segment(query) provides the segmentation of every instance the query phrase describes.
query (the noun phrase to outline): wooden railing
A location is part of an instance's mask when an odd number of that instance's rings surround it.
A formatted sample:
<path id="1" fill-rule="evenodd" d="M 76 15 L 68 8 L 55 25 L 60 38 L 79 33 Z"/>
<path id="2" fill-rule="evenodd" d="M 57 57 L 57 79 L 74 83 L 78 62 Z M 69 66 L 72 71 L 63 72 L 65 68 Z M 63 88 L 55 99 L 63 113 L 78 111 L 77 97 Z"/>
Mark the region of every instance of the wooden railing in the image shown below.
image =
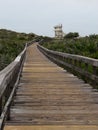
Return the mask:
<path id="1" fill-rule="evenodd" d="M 94 88 L 97 88 L 98 86 L 98 60 L 96 59 L 86 57 L 78 55 L 76 55 L 65 53 L 54 51 L 47 49 L 40 45 L 38 45 L 38 47 L 43 54 L 44 54 L 53 61 L 63 67 L 69 71 L 82 78 L 87 82 L 88 82 L 94 86 Z"/>
<path id="2" fill-rule="evenodd" d="M 3 70 L 0 73 L 0 130 L 3 129 L 3 125 L 6 119 L 8 119 L 9 121 L 10 117 L 10 107 L 12 102 L 13 96 L 14 96 L 18 81 L 19 81 L 19 79 L 22 68 L 25 57 L 27 45 L 26 43 L 25 49 L 16 57 L 16 59 Z"/>
<path id="3" fill-rule="evenodd" d="M 16 89 L 18 85 L 21 74 L 21 73 L 23 66 L 23 65 L 25 58 L 27 46 L 28 46 L 34 43 L 36 41 L 33 41 L 26 43 L 24 50 L 19 54 L 13 62 L 9 64 L 6 68 L 1 71 L 0 72 L 0 130 L 3 130 L 3 125 L 4 127 L 5 120 L 10 120 L 10 107 L 13 102 L 13 98 L 16 92 Z"/>

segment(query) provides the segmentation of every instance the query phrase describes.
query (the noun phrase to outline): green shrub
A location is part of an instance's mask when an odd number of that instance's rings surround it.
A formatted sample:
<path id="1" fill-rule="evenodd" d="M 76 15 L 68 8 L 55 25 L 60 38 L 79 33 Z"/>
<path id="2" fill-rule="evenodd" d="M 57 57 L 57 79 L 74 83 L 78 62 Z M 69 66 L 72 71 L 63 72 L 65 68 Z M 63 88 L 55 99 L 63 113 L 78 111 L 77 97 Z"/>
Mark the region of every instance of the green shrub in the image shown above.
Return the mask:
<path id="1" fill-rule="evenodd" d="M 91 34 L 89 37 L 75 38 L 77 39 L 69 38 L 70 39 L 66 38 L 65 39 L 61 41 L 53 40 L 49 42 L 50 41 L 46 42 L 42 42 L 44 43 L 42 45 L 47 48 L 52 50 L 64 52 L 68 53 L 73 54 L 81 55 L 94 58 L 98 59 L 98 35 L 94 36 L 96 35 L 92 36 L 94 35 L 91 36 Z"/>
<path id="2" fill-rule="evenodd" d="M 15 58 L 24 48 L 26 42 L 33 40 L 34 36 L 34 34 L 31 34 L 19 33 L 8 30 L 2 29 L 0 29 L 0 70 L 1 70 L 5 67 L 11 62 L 15 59 Z"/>

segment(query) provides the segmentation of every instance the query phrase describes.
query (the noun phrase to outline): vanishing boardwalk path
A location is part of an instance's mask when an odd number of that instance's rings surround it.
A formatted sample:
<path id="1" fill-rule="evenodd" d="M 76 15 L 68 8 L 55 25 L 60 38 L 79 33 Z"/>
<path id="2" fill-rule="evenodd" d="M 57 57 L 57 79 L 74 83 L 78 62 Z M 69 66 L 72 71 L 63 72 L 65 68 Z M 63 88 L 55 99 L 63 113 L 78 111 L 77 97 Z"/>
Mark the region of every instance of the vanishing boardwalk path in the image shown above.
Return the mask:
<path id="1" fill-rule="evenodd" d="M 8 130 L 12 130 L 11 126 L 15 127 L 20 125 L 20 128 L 22 128 L 18 130 L 31 130 L 29 125 L 31 125 L 36 129 L 31 129 L 34 130 L 65 130 L 66 125 L 69 126 L 66 130 L 76 130 L 81 129 L 85 126 L 86 128 L 82 130 L 93 130 L 98 129 L 98 94 L 97 92 L 93 92 L 93 89 L 89 86 L 91 85 L 86 84 L 80 79 L 67 72 L 50 61 L 37 49 L 37 45 L 35 44 L 34 44 L 27 48 L 26 60 L 23 68 L 22 75 L 17 91 L 16 95 L 14 98 L 14 102 L 12 107 L 11 108 L 11 119 L 10 121 L 6 123 L 6 125 L 5 129 Z M 53 129 L 46 128 L 39 128 L 40 125 L 43 127 L 42 125 L 51 125 L 55 128 Z M 27 129 L 21 126 L 26 125 L 28 125 Z M 74 128 L 70 128 L 71 125 L 75 125 Z M 58 127 L 62 125 L 62 129 Z M 7 125 L 11 125 L 8 128 Z"/>

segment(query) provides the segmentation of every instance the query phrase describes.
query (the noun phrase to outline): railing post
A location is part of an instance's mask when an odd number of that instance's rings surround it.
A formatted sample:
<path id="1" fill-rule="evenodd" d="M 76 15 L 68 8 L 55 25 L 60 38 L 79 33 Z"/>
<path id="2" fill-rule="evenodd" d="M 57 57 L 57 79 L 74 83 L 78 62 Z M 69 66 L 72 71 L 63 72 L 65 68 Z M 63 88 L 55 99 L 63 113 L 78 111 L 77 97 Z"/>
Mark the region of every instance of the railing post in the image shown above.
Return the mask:
<path id="1" fill-rule="evenodd" d="M 98 68 L 96 66 L 92 66 L 93 72 L 93 74 L 97 76 L 98 75 L 97 71 L 98 73 Z M 93 82 L 94 88 L 96 88 L 98 84 L 95 79 Z"/>
<path id="2" fill-rule="evenodd" d="M 0 100 L 0 116 L 2 112 L 2 97 Z"/>
<path id="3" fill-rule="evenodd" d="M 10 108 L 9 106 L 7 116 L 7 120 L 10 120 Z"/>
<path id="4" fill-rule="evenodd" d="M 10 83 L 7 88 L 7 89 L 5 93 L 5 103 L 6 103 L 8 99 L 13 88 L 12 89 L 11 83 Z M 7 120 L 10 120 L 10 106 L 8 109 L 7 116 Z M 13 83 L 13 80 L 12 81 Z"/>
<path id="5" fill-rule="evenodd" d="M 79 68 L 81 68 L 81 61 L 79 61 Z"/>
<path id="6" fill-rule="evenodd" d="M 97 73 L 98 71 L 96 66 L 92 66 L 93 70 L 93 74 L 96 75 L 98 75 Z"/>
<path id="7" fill-rule="evenodd" d="M 69 63 L 69 59 L 67 57 L 66 59 L 66 63 Z"/>
<path id="8" fill-rule="evenodd" d="M 85 63 L 85 69 L 84 67 L 85 71 L 89 72 L 88 71 L 88 65 L 89 64 Z M 85 78 L 85 82 L 88 82 L 89 81 L 88 76 L 86 73 Z"/>
<path id="9" fill-rule="evenodd" d="M 74 66 L 77 66 L 77 61 L 78 60 L 74 59 Z"/>
<path id="10" fill-rule="evenodd" d="M 89 71 L 88 70 L 88 65 L 89 64 L 85 63 L 85 70 Z"/>

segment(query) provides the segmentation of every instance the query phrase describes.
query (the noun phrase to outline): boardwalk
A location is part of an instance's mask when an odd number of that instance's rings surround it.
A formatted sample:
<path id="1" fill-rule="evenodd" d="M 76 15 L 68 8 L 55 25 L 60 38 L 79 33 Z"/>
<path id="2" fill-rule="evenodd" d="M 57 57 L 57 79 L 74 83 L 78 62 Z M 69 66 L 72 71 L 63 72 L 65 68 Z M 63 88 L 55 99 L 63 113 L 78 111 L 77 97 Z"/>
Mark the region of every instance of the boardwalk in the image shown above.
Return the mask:
<path id="1" fill-rule="evenodd" d="M 97 124 L 98 126 L 98 93 L 93 91 L 93 90 L 90 85 L 86 84 L 81 80 L 59 67 L 55 64 L 48 60 L 37 48 L 36 44 L 31 45 L 33 46 L 28 47 L 26 58 L 23 69 L 22 74 L 22 76 L 19 83 L 16 95 L 14 98 L 14 102 L 12 107 L 11 108 L 11 120 L 7 122 L 6 123 L 5 130 L 13 130 L 15 129 L 17 125 L 17 130 L 38 130 L 42 128 L 42 130 L 66 130 L 78 130 L 82 130 L 82 128 L 84 128 L 83 130 L 96 130 L 98 129 Z M 30 126 L 27 129 L 26 126 Z M 45 128 L 43 126 L 47 125 Z M 41 126 L 39 129 L 40 124 Z M 29 128 L 32 127 L 31 129 Z"/>

